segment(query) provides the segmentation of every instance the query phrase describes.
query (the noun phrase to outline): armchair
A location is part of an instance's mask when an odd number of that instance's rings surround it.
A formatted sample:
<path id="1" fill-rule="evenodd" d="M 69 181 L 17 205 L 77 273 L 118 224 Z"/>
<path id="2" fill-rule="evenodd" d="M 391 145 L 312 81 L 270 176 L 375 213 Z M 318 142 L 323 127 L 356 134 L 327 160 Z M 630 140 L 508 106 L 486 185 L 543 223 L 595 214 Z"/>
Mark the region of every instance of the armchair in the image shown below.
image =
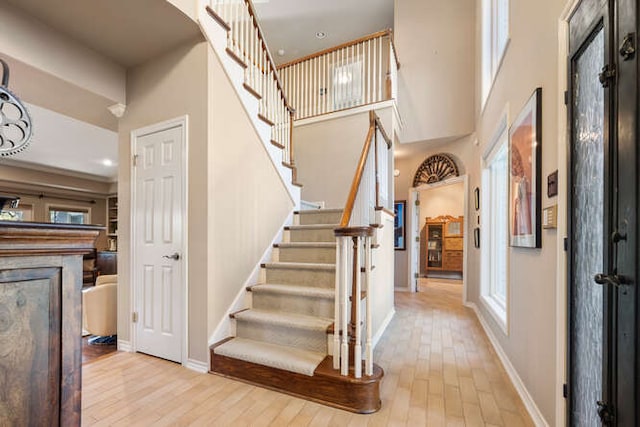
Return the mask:
<path id="1" fill-rule="evenodd" d="M 88 340 L 90 344 L 99 345 L 111 344 L 115 343 L 117 331 L 117 275 L 101 275 L 96 278 L 96 283 L 95 287 L 86 288 L 82 292 L 85 328 L 90 334 L 96 336 Z"/>

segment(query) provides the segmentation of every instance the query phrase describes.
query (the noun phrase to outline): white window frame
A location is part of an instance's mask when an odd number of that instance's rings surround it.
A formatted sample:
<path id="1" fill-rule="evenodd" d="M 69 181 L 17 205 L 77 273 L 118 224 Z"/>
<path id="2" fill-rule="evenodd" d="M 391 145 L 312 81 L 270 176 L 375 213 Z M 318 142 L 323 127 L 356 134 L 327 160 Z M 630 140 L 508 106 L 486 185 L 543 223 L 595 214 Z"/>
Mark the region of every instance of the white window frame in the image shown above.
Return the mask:
<path id="1" fill-rule="evenodd" d="M 481 38 L 481 60 L 482 64 L 481 87 L 481 107 L 484 109 L 503 61 L 510 40 L 509 33 L 509 0 L 481 0 L 482 31 Z"/>
<path id="2" fill-rule="evenodd" d="M 91 224 L 92 211 L 91 207 L 87 207 L 72 205 L 52 203 L 53 204 L 46 204 L 45 209 L 46 221 L 51 223 L 51 211 L 65 211 L 82 213 L 86 215 L 86 222 L 83 224 Z"/>
<path id="3" fill-rule="evenodd" d="M 482 165 L 481 240 L 481 302 L 506 335 L 509 335 L 509 301 L 510 297 L 509 264 L 508 215 L 508 178 L 508 136 L 507 115 L 505 112 L 483 156 Z M 491 169 L 493 164 L 502 157 L 505 162 L 502 179 L 506 181 L 501 184 L 503 195 L 495 194 L 494 187 L 495 172 Z M 502 198 L 502 212 L 496 212 L 497 196 Z M 504 296 L 498 292 L 499 281 L 504 285 Z M 501 234 L 503 242 L 498 241 Z"/>

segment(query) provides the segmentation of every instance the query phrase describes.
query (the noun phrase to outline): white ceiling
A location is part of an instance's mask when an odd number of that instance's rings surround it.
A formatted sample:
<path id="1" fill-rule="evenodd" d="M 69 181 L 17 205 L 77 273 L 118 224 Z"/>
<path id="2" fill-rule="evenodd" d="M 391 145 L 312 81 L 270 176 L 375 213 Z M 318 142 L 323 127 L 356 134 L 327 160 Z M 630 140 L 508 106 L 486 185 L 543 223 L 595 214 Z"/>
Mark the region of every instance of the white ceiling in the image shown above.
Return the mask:
<path id="1" fill-rule="evenodd" d="M 30 145 L 22 152 L 10 157 L 11 163 L 17 165 L 21 162 L 27 162 L 26 166 L 40 165 L 57 170 L 68 170 L 83 173 L 102 180 L 115 181 L 117 177 L 118 143 L 118 133 L 100 127 L 92 125 L 44 108 L 27 104 L 27 108 L 32 119 L 34 132 Z M 112 166 L 107 166 L 102 162 L 107 159 L 112 162 Z M 0 158 L 0 165 L 4 162 Z"/>
<path id="2" fill-rule="evenodd" d="M 375 32 L 393 27 L 394 0 L 323 0 L 319 1 L 305 0 L 254 0 L 254 5 L 262 28 L 275 61 L 280 64 Z M 317 31 L 325 32 L 328 36 L 321 40 L 314 37 Z M 285 51 L 284 56 L 277 55 L 280 48 Z"/>

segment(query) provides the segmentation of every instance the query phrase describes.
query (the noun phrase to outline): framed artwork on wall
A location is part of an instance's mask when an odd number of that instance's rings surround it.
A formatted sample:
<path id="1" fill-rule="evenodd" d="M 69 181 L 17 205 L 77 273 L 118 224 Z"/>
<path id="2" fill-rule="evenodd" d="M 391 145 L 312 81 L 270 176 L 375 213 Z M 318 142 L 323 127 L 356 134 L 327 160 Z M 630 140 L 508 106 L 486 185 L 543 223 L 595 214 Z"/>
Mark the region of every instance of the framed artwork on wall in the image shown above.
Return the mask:
<path id="1" fill-rule="evenodd" d="M 516 247 L 541 248 L 541 178 L 541 153 L 542 119 L 541 114 L 542 88 L 537 88 L 511 126 L 509 133 L 509 205 L 509 217 L 510 245 Z"/>
<path id="2" fill-rule="evenodd" d="M 394 224 L 394 250 L 406 250 L 406 232 L 405 228 L 406 220 L 406 201 L 394 201 L 394 211 L 395 215 Z"/>

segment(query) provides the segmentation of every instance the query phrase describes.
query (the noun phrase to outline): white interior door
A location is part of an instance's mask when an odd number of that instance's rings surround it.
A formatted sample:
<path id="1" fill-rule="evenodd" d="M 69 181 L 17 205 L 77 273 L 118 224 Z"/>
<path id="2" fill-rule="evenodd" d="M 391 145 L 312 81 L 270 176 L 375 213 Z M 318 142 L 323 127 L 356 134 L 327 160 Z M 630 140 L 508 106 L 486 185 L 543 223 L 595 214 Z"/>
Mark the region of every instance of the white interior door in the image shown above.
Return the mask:
<path id="1" fill-rule="evenodd" d="M 420 211 L 419 192 L 416 190 L 410 190 L 409 205 L 410 231 L 410 235 L 408 244 L 410 248 L 409 265 L 409 289 L 414 292 L 418 290 L 420 245 L 419 236 L 420 236 L 419 225 Z"/>
<path id="2" fill-rule="evenodd" d="M 182 363 L 184 277 L 183 272 L 183 240 L 184 172 L 184 127 L 179 125 L 138 136 L 134 142 L 135 157 L 134 252 L 134 282 L 138 317 L 136 325 L 136 351 Z"/>

